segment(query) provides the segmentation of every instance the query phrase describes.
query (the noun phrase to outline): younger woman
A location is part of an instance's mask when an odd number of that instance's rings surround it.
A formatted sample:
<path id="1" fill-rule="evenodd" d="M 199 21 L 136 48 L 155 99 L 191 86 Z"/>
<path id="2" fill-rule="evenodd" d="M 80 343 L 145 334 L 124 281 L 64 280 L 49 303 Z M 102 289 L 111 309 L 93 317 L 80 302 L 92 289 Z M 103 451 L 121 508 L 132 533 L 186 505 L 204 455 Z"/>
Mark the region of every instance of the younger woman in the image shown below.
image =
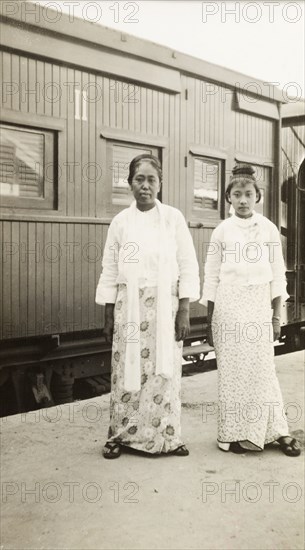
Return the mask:
<path id="1" fill-rule="evenodd" d="M 235 166 L 226 193 L 226 200 L 233 206 L 235 213 L 228 219 L 222 221 L 212 234 L 205 269 L 205 278 L 201 303 L 208 306 L 209 343 L 214 345 L 217 359 L 219 407 L 218 428 L 218 444 L 221 450 L 243 453 L 247 450 L 262 450 L 267 443 L 278 441 L 281 449 L 287 456 L 298 456 L 300 452 L 299 442 L 289 436 L 288 427 L 280 389 L 275 370 L 273 342 L 280 337 L 281 302 L 289 297 L 286 291 L 285 269 L 279 233 L 275 225 L 265 217 L 255 212 L 253 207 L 261 198 L 252 167 L 247 165 Z"/>

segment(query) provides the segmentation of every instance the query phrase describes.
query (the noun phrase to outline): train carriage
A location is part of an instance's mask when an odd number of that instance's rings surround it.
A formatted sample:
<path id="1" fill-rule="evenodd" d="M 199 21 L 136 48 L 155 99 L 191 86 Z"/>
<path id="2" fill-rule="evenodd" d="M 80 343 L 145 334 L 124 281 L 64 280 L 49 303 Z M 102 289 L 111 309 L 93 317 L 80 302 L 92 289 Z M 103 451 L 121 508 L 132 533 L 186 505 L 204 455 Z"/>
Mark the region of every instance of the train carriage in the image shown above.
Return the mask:
<path id="1" fill-rule="evenodd" d="M 129 204 L 131 199 L 126 178 L 128 162 L 137 154 L 148 150 L 160 158 L 164 176 L 161 200 L 180 209 L 186 217 L 195 245 L 202 279 L 206 249 L 213 228 L 229 213 L 224 198 L 225 181 L 237 162 L 250 163 L 256 167 L 263 199 L 259 209 L 282 229 L 291 296 L 283 329 L 282 348 L 288 351 L 304 344 L 302 329 L 304 325 L 304 251 L 300 242 L 304 223 L 304 162 L 300 177 L 282 170 L 281 163 L 286 161 L 281 147 L 294 164 L 304 158 L 304 133 L 297 162 L 293 156 L 294 138 L 288 137 L 291 119 L 282 119 L 283 93 L 269 84 L 132 36 L 75 18 L 72 25 L 70 16 L 33 4 L 3 2 L 1 6 L 1 55 L 2 59 L 0 185 L 2 246 L 1 361 L 0 382 L 13 381 L 19 411 L 26 407 L 26 388 L 30 386 L 39 405 L 72 400 L 74 380 L 92 377 L 95 387 L 107 384 L 100 375 L 109 372 L 111 351 L 102 340 L 103 312 L 94 299 L 108 227 L 114 215 Z M 191 304 L 192 331 L 189 342 L 205 338 L 205 309 L 198 304 Z M 297 115 L 298 129 L 304 131 L 304 117 Z"/>

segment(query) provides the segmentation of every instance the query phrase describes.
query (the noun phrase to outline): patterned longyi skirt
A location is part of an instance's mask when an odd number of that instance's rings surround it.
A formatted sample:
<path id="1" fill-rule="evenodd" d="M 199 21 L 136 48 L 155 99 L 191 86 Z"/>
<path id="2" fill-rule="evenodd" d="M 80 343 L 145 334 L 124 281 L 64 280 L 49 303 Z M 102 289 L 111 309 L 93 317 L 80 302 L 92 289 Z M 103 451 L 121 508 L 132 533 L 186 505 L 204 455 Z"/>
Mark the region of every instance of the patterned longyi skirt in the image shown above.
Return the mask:
<path id="1" fill-rule="evenodd" d="M 238 441 L 247 449 L 262 450 L 266 444 L 276 440 L 280 437 L 288 435 L 288 427 L 280 388 L 275 369 L 273 335 L 271 319 L 272 315 L 269 284 L 245 286 L 220 284 L 217 291 L 212 322 L 213 336 L 218 368 L 218 442 L 224 450 L 229 449 L 229 443 Z"/>
<path id="2" fill-rule="evenodd" d="M 124 389 L 124 369 L 126 346 L 126 338 L 125 329 L 127 321 L 127 285 L 120 284 L 114 312 L 115 324 L 112 353 L 112 366 L 109 439 L 132 448 L 150 453 L 166 453 L 174 450 L 182 444 L 180 419 L 181 413 L 181 405 L 180 394 L 181 390 L 182 342 L 176 342 L 173 337 L 174 355 L 174 372 L 172 380 L 155 374 L 156 364 L 156 321 L 157 287 L 145 287 L 139 289 L 140 313 L 140 325 L 138 333 L 131 336 L 140 338 L 141 368 L 141 390 L 136 392 L 129 392 Z M 172 312 L 173 334 L 175 330 L 175 319 L 179 302 L 175 284 L 172 290 Z"/>

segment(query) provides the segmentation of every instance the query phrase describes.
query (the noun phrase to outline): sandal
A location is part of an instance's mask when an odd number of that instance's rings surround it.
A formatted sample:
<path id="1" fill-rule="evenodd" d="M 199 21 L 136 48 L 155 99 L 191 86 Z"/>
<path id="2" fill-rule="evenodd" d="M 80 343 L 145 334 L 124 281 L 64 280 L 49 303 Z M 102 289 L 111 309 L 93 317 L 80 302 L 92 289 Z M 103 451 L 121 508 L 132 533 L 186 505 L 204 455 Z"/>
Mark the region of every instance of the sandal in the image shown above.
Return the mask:
<path id="1" fill-rule="evenodd" d="M 103 450 L 103 454 L 104 458 L 109 459 L 113 459 L 118 458 L 121 454 L 121 445 L 115 442 L 107 442 L 104 447 Z"/>
<path id="2" fill-rule="evenodd" d="M 230 445 L 229 451 L 230 451 L 236 454 L 243 454 L 247 452 L 247 449 L 245 449 L 241 446 L 239 442 L 231 442 Z"/>
<path id="3" fill-rule="evenodd" d="M 189 454 L 189 452 L 185 445 L 181 445 L 176 449 L 175 450 L 170 452 L 170 454 L 178 456 L 188 456 Z"/>
<path id="4" fill-rule="evenodd" d="M 299 444 L 299 443 L 295 438 L 291 438 L 289 442 L 285 441 L 286 437 L 282 437 L 277 440 L 283 453 L 289 456 L 295 457 L 300 455 L 301 454 L 301 450 Z"/>

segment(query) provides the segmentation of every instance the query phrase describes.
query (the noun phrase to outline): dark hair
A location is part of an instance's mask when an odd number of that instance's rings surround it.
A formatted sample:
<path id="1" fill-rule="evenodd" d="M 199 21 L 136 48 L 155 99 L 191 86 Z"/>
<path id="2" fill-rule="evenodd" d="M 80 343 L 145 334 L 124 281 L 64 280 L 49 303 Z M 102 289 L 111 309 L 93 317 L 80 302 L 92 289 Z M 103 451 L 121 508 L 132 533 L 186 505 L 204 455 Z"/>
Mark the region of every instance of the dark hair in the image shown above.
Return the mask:
<path id="1" fill-rule="evenodd" d="M 261 198 L 261 192 L 257 184 L 255 176 L 255 170 L 253 166 L 245 164 L 239 164 L 234 167 L 232 171 L 232 175 L 228 185 L 225 192 L 225 198 L 228 203 L 231 204 L 230 198 L 230 194 L 232 189 L 235 184 L 245 185 L 249 183 L 252 183 L 256 191 L 257 197 L 256 203 L 260 202 Z"/>
<path id="2" fill-rule="evenodd" d="M 160 182 L 161 184 L 162 180 L 162 171 L 161 164 L 158 158 L 154 156 L 147 153 L 146 153 L 139 155 L 132 159 L 129 166 L 129 174 L 127 179 L 129 184 L 130 185 L 131 185 L 133 178 L 135 174 L 136 170 L 141 162 L 149 162 L 157 172 Z"/>

